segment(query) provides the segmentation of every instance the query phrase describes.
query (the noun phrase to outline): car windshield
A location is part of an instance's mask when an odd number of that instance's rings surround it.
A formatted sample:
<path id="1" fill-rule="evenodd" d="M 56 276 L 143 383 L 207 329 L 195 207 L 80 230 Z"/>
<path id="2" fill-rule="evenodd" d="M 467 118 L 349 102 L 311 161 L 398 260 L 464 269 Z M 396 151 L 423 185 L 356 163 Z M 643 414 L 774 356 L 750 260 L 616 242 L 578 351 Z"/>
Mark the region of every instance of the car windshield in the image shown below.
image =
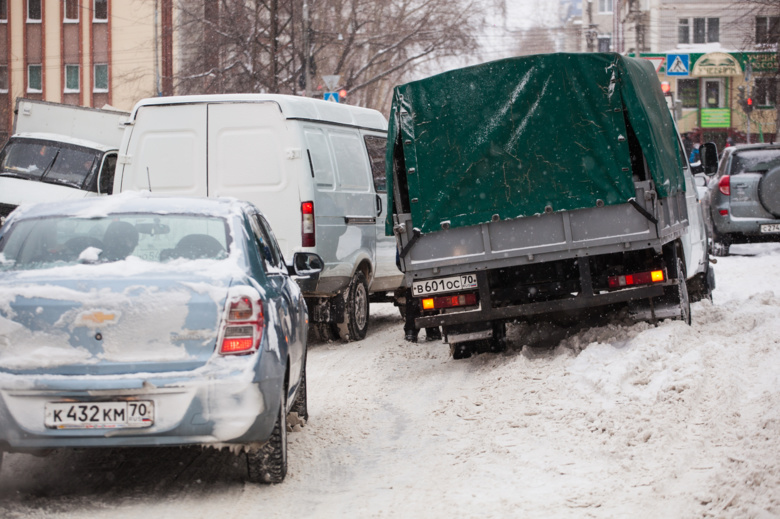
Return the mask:
<path id="1" fill-rule="evenodd" d="M 15 177 L 44 182 L 62 184 L 81 189 L 86 188 L 90 178 L 99 161 L 100 152 L 86 148 L 75 146 L 65 146 L 61 144 L 48 141 L 28 140 L 19 140 L 8 143 L 0 155 L 0 176 Z"/>
<path id="2" fill-rule="evenodd" d="M 82 263 L 102 263 L 122 260 L 132 257 L 154 262 L 166 262 L 181 259 L 223 259 L 227 257 L 230 242 L 226 219 L 205 215 L 157 214 L 116 214 L 99 218 L 79 218 L 71 216 L 55 216 L 43 218 L 23 219 L 16 222 L 0 237 L 0 270 L 28 270 Z"/>
<path id="3" fill-rule="evenodd" d="M 771 161 L 780 157 L 780 149 L 757 149 L 755 150 L 747 150 L 734 153 L 731 163 L 730 174 L 733 175 L 750 171 L 756 171 L 756 168 L 759 164 Z"/>

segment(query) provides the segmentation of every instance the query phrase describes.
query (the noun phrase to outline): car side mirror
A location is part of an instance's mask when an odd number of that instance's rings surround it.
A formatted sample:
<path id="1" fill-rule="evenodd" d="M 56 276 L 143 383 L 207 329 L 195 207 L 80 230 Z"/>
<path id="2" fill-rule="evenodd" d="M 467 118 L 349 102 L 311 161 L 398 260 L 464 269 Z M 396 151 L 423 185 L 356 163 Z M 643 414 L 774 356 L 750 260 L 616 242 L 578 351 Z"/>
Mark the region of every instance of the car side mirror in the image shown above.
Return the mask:
<path id="1" fill-rule="evenodd" d="M 324 263 L 321 257 L 317 253 L 303 252 L 296 252 L 293 257 L 293 263 L 290 269 L 291 270 L 290 274 L 301 277 L 308 277 L 317 276 L 324 268 Z"/>
<path id="2" fill-rule="evenodd" d="M 700 147 L 700 152 L 701 160 L 700 158 L 702 172 L 708 175 L 714 175 L 718 169 L 718 156 L 717 145 L 713 142 L 707 142 Z"/>

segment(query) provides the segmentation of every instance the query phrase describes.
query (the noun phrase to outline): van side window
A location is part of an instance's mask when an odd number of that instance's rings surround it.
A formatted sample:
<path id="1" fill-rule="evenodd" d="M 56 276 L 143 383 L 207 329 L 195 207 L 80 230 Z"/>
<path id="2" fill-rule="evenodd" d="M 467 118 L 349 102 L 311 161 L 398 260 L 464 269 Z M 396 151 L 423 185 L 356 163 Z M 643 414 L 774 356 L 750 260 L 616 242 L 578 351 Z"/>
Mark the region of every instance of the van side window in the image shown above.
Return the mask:
<path id="1" fill-rule="evenodd" d="M 328 148 L 327 140 L 324 134 L 321 130 L 307 127 L 304 131 L 309 154 L 311 159 L 311 165 L 316 184 L 318 188 L 328 188 L 332 189 L 334 186 L 334 180 L 333 167 Z"/>
<path id="2" fill-rule="evenodd" d="M 364 145 L 361 141 L 358 133 L 338 130 L 330 130 L 329 133 L 337 169 L 340 188 L 352 191 L 369 192 L 369 184 L 367 156 Z"/>
<path id="3" fill-rule="evenodd" d="M 382 137 L 372 136 L 365 136 L 364 139 L 368 153 L 375 190 L 378 193 L 386 193 L 387 187 L 385 163 L 387 139 Z"/>

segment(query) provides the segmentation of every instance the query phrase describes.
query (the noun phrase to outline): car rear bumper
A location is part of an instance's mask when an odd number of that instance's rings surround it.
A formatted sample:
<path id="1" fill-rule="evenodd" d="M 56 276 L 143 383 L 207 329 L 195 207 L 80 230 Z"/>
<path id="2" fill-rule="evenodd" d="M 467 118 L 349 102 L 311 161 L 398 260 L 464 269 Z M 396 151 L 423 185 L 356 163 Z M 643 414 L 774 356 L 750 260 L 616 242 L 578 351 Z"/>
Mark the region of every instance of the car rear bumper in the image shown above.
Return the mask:
<path id="1" fill-rule="evenodd" d="M 0 392 L 0 451 L 27 452 L 45 449 L 72 447 L 106 447 L 200 445 L 244 445 L 266 441 L 270 436 L 279 410 L 283 371 L 277 376 L 253 377 L 242 371 L 215 377 L 213 372 L 206 376 L 190 375 L 173 380 L 164 376 L 130 380 L 122 378 L 112 387 L 108 377 L 89 377 L 82 386 L 89 389 L 73 390 L 73 377 L 35 381 L 34 387 L 24 388 L 14 387 L 13 376 L 3 375 Z M 123 400 L 150 401 L 154 403 L 154 419 L 151 427 L 135 428 L 58 429 L 46 427 L 44 423 L 46 402 L 106 402 Z"/>
<path id="2" fill-rule="evenodd" d="M 717 234 L 726 235 L 742 235 L 746 237 L 751 237 L 757 241 L 780 241 L 780 232 L 767 233 L 761 232 L 761 226 L 767 224 L 780 224 L 780 219 L 758 218 L 742 218 L 725 215 L 715 214 L 713 218 L 714 229 Z"/>

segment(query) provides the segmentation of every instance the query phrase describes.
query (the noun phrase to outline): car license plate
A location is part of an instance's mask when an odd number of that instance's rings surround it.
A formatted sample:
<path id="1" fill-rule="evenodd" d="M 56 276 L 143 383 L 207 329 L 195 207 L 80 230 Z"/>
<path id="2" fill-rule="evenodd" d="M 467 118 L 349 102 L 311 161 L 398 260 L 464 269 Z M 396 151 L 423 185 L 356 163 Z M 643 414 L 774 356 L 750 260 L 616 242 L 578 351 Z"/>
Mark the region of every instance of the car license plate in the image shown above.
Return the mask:
<path id="1" fill-rule="evenodd" d="M 477 288 L 478 286 L 476 274 L 466 274 L 464 275 L 455 276 L 444 278 L 414 282 L 412 288 L 413 296 L 421 296 L 433 294 L 459 291 L 467 289 Z"/>
<path id="2" fill-rule="evenodd" d="M 780 233 L 780 224 L 762 224 L 760 227 L 760 231 L 763 233 Z"/>
<path id="3" fill-rule="evenodd" d="M 150 427 L 153 423 L 154 406 L 152 401 L 117 401 L 115 402 L 50 402 L 45 404 L 45 426 L 49 428 L 64 429 L 139 428 Z"/>

